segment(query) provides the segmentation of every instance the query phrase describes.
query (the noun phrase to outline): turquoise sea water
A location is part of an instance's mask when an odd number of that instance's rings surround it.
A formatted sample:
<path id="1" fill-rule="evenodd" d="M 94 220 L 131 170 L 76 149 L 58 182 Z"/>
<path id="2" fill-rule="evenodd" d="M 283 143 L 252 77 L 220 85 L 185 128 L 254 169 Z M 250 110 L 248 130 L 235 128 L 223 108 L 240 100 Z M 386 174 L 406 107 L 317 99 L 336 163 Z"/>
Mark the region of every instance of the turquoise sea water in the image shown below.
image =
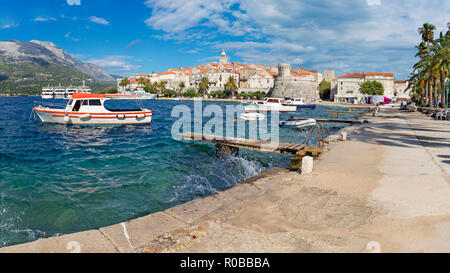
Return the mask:
<path id="1" fill-rule="evenodd" d="M 147 101 L 143 103 L 145 107 L 153 110 L 153 121 L 152 125 L 128 126 L 87 127 L 46 124 L 29 118 L 34 101 L 40 101 L 39 97 L 0 97 L 0 247 L 31 241 L 41 238 L 86 230 L 114 224 L 152 213 L 228 188 L 271 167 L 288 167 L 290 156 L 241 149 L 239 157 L 220 158 L 216 156 L 214 145 L 187 141 L 174 141 L 171 135 L 171 126 L 177 118 L 171 118 L 171 110 L 176 105 L 183 104 L 192 108 L 194 102 L 164 101 Z M 280 140 L 286 142 L 303 142 L 307 133 L 293 129 L 280 128 Z M 331 107 L 318 107 L 315 111 L 305 110 L 297 112 L 294 116 L 332 118 L 322 111 Z M 343 124 L 331 124 L 326 127 L 327 134 L 342 128 Z M 226 103 L 215 103 L 225 110 Z M 280 118 L 284 119 L 293 114 L 282 114 Z M 204 102 L 203 107 L 212 104 Z"/>

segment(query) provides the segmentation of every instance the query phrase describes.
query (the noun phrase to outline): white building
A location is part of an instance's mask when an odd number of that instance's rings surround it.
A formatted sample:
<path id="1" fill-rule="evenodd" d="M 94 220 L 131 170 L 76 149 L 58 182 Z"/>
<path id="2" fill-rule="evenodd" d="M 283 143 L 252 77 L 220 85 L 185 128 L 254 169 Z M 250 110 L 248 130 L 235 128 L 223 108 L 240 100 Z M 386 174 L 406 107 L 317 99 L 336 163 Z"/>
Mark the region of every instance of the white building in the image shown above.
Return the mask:
<path id="1" fill-rule="evenodd" d="M 262 72 L 258 71 L 258 72 L 254 74 L 248 78 L 248 88 L 253 89 L 268 89 L 273 88 L 274 84 L 274 77 L 270 74 L 266 72 Z M 262 91 L 264 90 L 259 90 Z"/>
<path id="2" fill-rule="evenodd" d="M 369 81 L 377 81 L 383 84 L 384 90 L 384 96 L 393 99 L 399 94 L 408 98 L 410 97 L 406 89 L 408 85 L 404 82 L 396 81 L 393 73 L 378 73 L 368 72 L 366 73 L 354 73 L 348 74 L 335 78 L 331 81 L 331 99 L 337 102 L 343 102 L 354 103 L 363 101 L 364 94 L 361 95 L 360 88 L 363 83 Z"/>

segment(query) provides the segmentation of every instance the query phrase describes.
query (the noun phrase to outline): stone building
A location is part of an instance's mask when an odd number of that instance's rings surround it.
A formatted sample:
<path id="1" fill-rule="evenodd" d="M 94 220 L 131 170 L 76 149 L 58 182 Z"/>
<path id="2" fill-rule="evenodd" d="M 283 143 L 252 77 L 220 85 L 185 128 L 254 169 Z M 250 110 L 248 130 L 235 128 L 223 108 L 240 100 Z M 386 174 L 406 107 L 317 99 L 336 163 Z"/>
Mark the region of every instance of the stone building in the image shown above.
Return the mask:
<path id="1" fill-rule="evenodd" d="M 331 82 L 335 77 L 335 71 L 333 70 L 325 70 L 324 73 L 324 80 Z"/>
<path id="2" fill-rule="evenodd" d="M 274 83 L 274 87 L 269 91 L 269 96 L 282 98 L 286 97 L 299 98 L 303 98 L 310 101 L 317 100 L 319 97 L 319 93 L 317 88 L 319 83 L 316 79 L 312 72 L 308 72 L 294 73 L 291 69 L 290 65 L 286 63 L 281 63 L 278 67 L 278 75 L 275 79 Z"/>

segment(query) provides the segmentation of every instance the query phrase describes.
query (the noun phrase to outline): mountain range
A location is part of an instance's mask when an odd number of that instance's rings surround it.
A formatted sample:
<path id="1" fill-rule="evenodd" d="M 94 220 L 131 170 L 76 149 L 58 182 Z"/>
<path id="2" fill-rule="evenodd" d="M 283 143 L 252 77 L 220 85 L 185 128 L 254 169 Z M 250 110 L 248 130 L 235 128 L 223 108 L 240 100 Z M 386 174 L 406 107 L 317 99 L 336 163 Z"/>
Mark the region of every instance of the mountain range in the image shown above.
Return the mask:
<path id="1" fill-rule="evenodd" d="M 40 93 L 42 87 L 49 85 L 80 85 L 83 79 L 93 90 L 98 91 L 106 87 L 114 85 L 116 76 L 109 75 L 104 69 L 97 65 L 83 62 L 76 60 L 69 54 L 51 42 L 47 42 L 34 40 L 26 42 L 12 40 L 0 42 L 0 93 L 19 94 L 35 94 Z"/>

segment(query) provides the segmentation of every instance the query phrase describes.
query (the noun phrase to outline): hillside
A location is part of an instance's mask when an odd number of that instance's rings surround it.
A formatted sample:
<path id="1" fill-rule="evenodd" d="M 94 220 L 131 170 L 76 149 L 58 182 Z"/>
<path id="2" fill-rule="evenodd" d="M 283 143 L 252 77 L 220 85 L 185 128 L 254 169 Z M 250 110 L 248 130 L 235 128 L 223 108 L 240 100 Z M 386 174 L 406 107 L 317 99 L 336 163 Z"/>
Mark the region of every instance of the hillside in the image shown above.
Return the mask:
<path id="1" fill-rule="evenodd" d="M 0 93 L 19 94 L 39 94 L 43 86 L 52 85 L 80 85 L 83 79 L 95 91 L 99 91 L 109 86 L 115 85 L 114 77 L 105 72 L 102 68 L 94 64 L 84 63 L 74 59 L 68 54 L 51 42 L 33 41 L 28 42 L 12 41 L 0 42 Z"/>

